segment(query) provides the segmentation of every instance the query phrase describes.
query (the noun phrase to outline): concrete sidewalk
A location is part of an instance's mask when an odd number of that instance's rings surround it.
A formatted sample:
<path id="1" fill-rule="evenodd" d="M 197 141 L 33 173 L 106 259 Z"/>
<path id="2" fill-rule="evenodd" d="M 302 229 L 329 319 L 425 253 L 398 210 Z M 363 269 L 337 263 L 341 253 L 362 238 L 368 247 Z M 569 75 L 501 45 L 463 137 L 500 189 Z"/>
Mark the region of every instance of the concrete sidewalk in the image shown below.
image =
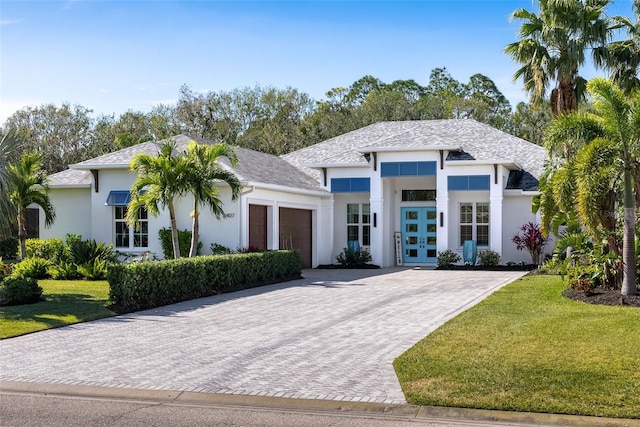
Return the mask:
<path id="1" fill-rule="evenodd" d="M 522 272 L 446 271 L 394 268 L 377 270 L 304 270 L 304 279 L 240 292 L 195 300 L 151 310 L 60 328 L 0 341 L 0 381 L 168 391 L 393 404 L 406 403 L 392 365 L 394 359 L 419 340 L 457 314 L 478 302 L 497 289 L 521 276 Z"/>

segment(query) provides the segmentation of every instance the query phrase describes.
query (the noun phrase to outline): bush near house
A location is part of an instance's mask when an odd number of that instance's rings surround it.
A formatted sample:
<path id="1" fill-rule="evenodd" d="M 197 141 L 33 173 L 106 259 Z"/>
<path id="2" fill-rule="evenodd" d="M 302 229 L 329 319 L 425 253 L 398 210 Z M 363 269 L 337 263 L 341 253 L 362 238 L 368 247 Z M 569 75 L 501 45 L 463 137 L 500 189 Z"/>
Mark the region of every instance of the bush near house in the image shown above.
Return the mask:
<path id="1" fill-rule="evenodd" d="M 108 280 L 110 288 L 110 299 L 113 303 L 112 309 L 121 312 L 127 312 L 160 306 L 196 298 L 251 288 L 301 277 L 302 263 L 299 251 L 270 251 L 258 253 L 206 256 L 129 264 L 117 264 L 109 267 Z"/>
<path id="2" fill-rule="evenodd" d="M 18 248 L 19 242 L 17 238 L 13 237 L 9 237 L 0 240 L 0 258 L 7 259 L 13 259 L 17 258 L 18 254 Z"/>
<path id="3" fill-rule="evenodd" d="M 163 228 L 159 230 L 159 236 L 163 253 L 164 259 L 173 259 L 174 257 L 171 230 L 170 228 Z M 186 230 L 178 230 L 178 238 L 180 250 L 180 257 L 188 257 L 190 249 L 192 233 L 191 231 L 184 229 Z M 202 247 L 202 242 L 198 242 L 197 255 L 200 255 Z"/>
<path id="4" fill-rule="evenodd" d="M 27 304 L 33 303 L 39 301 L 42 294 L 43 290 L 38 284 L 36 279 L 19 276 L 13 276 L 9 277 L 6 277 L 0 281 L 0 306 Z"/>

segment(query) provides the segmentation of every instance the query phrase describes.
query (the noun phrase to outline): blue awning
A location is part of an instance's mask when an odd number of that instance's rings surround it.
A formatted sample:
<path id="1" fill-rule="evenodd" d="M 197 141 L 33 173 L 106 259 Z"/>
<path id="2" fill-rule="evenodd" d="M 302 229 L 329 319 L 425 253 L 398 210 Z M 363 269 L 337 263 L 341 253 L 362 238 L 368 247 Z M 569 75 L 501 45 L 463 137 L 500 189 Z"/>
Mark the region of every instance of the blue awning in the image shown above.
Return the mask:
<path id="1" fill-rule="evenodd" d="M 127 206 L 130 201 L 130 192 L 125 190 L 121 191 L 114 191 L 116 190 L 110 192 L 106 201 L 104 205 L 113 206 Z"/>

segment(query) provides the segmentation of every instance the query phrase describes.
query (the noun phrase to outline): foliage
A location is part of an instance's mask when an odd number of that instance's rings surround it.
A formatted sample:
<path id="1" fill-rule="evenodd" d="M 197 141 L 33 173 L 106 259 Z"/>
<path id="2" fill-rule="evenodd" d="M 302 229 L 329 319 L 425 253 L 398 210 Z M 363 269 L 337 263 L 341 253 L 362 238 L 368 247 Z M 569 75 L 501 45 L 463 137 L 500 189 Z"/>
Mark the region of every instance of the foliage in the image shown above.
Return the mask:
<path id="1" fill-rule="evenodd" d="M 131 264 L 110 265 L 108 277 L 110 288 L 110 299 L 119 309 L 127 311 L 164 305 L 195 298 L 240 290 L 300 277 L 302 262 L 298 251 L 270 251 L 266 252 L 220 256 L 207 256 Z"/>
<path id="2" fill-rule="evenodd" d="M 499 265 L 500 261 L 500 256 L 497 252 L 490 250 L 485 250 L 478 252 L 478 264 L 481 266 L 495 266 Z"/>
<path id="3" fill-rule="evenodd" d="M 5 264 L 1 256 L 0 259 L 0 280 L 5 277 L 11 275 L 13 270 L 12 264 Z"/>
<path id="4" fill-rule="evenodd" d="M 102 280 L 106 279 L 108 272 L 108 267 L 109 263 L 103 259 L 99 258 L 94 258 L 93 260 L 77 266 L 77 270 L 80 275 L 90 280 Z"/>
<path id="5" fill-rule="evenodd" d="M 548 240 L 543 234 L 541 230 L 540 225 L 532 222 L 528 222 L 520 227 L 521 233 L 513 236 L 512 240 L 516 245 L 517 250 L 527 250 L 530 254 L 532 258 L 532 263 L 535 265 L 539 265 L 542 252 Z"/>
<path id="6" fill-rule="evenodd" d="M 4 197 L 0 197 L 0 238 L 5 237 L 10 237 L 13 233 L 12 227 L 16 213 L 13 205 L 5 195 L 9 193 L 10 187 L 8 172 L 8 168 L 10 160 L 18 151 L 22 142 L 18 136 L 11 130 L 3 134 L 0 140 L 0 193 Z"/>
<path id="7" fill-rule="evenodd" d="M 116 258 L 116 254 L 112 244 L 107 245 L 103 242 L 97 242 L 94 240 L 81 241 L 83 240 L 70 239 L 72 240 L 68 240 L 69 256 L 71 261 L 79 266 L 90 263 L 93 264 L 96 259 L 104 262 L 115 262 Z"/>
<path id="8" fill-rule="evenodd" d="M 172 238 L 171 233 L 171 229 L 167 228 L 163 228 L 159 230 L 159 236 L 164 258 L 169 259 L 173 258 Z M 180 257 L 188 257 L 192 234 L 190 230 L 184 229 L 186 230 L 179 230 L 178 232 L 180 251 Z M 202 248 L 202 244 L 200 241 L 197 254 L 200 254 Z"/>
<path id="9" fill-rule="evenodd" d="M 55 238 L 43 240 L 34 238 L 26 240 L 26 249 L 28 258 L 34 257 L 47 259 L 55 263 L 65 258 L 65 245 L 61 238 Z"/>
<path id="10" fill-rule="evenodd" d="M 47 278 L 49 275 L 47 270 L 52 264 L 52 262 L 46 259 L 37 257 L 32 257 L 24 259 L 18 263 L 13 265 L 13 269 L 12 276 L 22 276 L 30 278 L 39 279 Z"/>
<path id="11" fill-rule="evenodd" d="M 17 305 L 34 303 L 38 301 L 42 295 L 43 289 L 38 285 L 37 280 L 29 277 L 17 276 L 11 276 L 9 277 L 5 277 L 0 283 L 0 305 L 4 306 L 11 305 Z"/>
<path id="12" fill-rule="evenodd" d="M 262 252 L 263 250 L 255 246 L 250 245 L 246 247 L 241 247 L 237 248 L 236 253 L 251 253 Z"/>
<path id="13" fill-rule="evenodd" d="M 69 280 L 76 279 L 80 277 L 80 275 L 78 271 L 78 267 L 75 263 L 63 261 L 59 262 L 48 267 L 47 272 L 50 277 L 55 280 Z"/>
<path id="14" fill-rule="evenodd" d="M 234 251 L 230 248 L 225 246 L 218 243 L 212 243 L 210 246 L 211 251 L 213 255 L 226 255 L 234 253 Z"/>
<path id="15" fill-rule="evenodd" d="M 0 258 L 13 259 L 17 257 L 18 251 L 18 245 L 19 243 L 17 238 L 13 237 L 8 237 L 0 240 Z"/>
<path id="16" fill-rule="evenodd" d="M 458 263 L 461 261 L 461 257 L 455 252 L 449 249 L 442 252 L 438 252 L 437 261 L 437 265 L 440 267 L 444 267 L 453 265 Z"/>
<path id="17" fill-rule="evenodd" d="M 336 256 L 336 261 L 342 266 L 348 267 L 355 266 L 361 266 L 371 261 L 372 259 L 371 255 L 368 251 L 364 250 L 359 251 L 355 251 L 350 248 L 344 248 L 340 254 Z"/>

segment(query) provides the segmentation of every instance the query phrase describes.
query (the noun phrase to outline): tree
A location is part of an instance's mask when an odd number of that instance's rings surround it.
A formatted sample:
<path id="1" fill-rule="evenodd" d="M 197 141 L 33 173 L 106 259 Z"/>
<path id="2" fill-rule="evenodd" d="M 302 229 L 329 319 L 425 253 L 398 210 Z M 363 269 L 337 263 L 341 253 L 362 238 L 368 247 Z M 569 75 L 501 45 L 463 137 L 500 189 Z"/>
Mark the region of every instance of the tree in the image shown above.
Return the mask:
<path id="1" fill-rule="evenodd" d="M 189 257 L 196 257 L 199 237 L 199 209 L 201 205 L 209 208 L 219 220 L 224 214 L 218 188 L 219 183 L 225 183 L 230 187 L 232 194 L 232 200 L 237 200 L 242 186 L 234 173 L 223 168 L 218 164 L 218 159 L 223 156 L 227 157 L 232 165 L 237 164 L 237 158 L 232 148 L 223 144 L 208 145 L 204 144 L 198 144 L 194 141 L 188 144 L 186 160 L 189 164 L 189 171 L 186 177 L 186 190 L 194 196 L 194 209 L 192 213 L 192 237 Z"/>
<path id="2" fill-rule="evenodd" d="M 27 235 L 26 224 L 27 220 L 26 215 L 28 206 L 34 204 L 41 207 L 45 216 L 45 226 L 49 226 L 55 221 L 55 210 L 49 198 L 46 172 L 42 168 L 41 156 L 33 152 L 26 152 L 21 157 L 19 161 L 15 164 L 10 164 L 7 171 L 9 186 L 9 199 L 16 214 L 18 230 L 18 236 L 20 243 L 20 251 L 22 259 L 26 258 L 26 241 Z"/>
<path id="3" fill-rule="evenodd" d="M 18 137 L 11 131 L 4 135 L 0 141 L 0 229 L 0 236 L 9 236 L 11 233 L 11 225 L 15 216 L 15 212 L 11 203 L 8 197 L 10 186 L 8 171 L 9 163 L 9 158 L 13 156 L 13 153 L 19 149 L 20 141 Z"/>
<path id="4" fill-rule="evenodd" d="M 586 81 L 579 73 L 580 68 L 585 64 L 587 50 L 600 48 L 606 44 L 611 35 L 612 24 L 605 14 L 605 8 L 612 0 L 538 0 L 538 14 L 519 8 L 512 13 L 509 18 L 521 20 L 522 24 L 519 30 L 519 40 L 506 46 L 505 52 L 521 65 L 514 75 L 514 80 L 523 79 L 525 89 L 530 95 L 532 103 L 537 103 L 544 99 L 548 86 L 553 85 L 550 98 L 551 111 L 555 115 L 565 112 L 577 110 L 577 102 L 585 97 Z"/>
<path id="5" fill-rule="evenodd" d="M 139 209 L 146 208 L 148 212 L 155 216 L 160 214 L 159 206 L 167 208 L 169 212 L 174 258 L 180 258 L 179 242 L 174 199 L 187 191 L 186 184 L 186 178 L 190 172 L 190 165 L 185 159 L 183 154 L 176 154 L 176 141 L 170 140 L 161 145 L 157 157 L 144 153 L 138 153 L 132 160 L 130 164 L 130 170 L 138 175 L 131 189 L 131 199 L 127 209 L 127 220 L 131 226 L 137 226 Z"/>
<path id="6" fill-rule="evenodd" d="M 640 176 L 640 91 L 636 91 L 627 97 L 621 89 L 610 81 L 597 77 L 588 83 L 587 89 L 594 99 L 593 112 L 583 113 L 576 112 L 556 118 L 548 130 L 547 147 L 552 153 L 554 148 L 569 141 L 570 154 L 554 175 L 553 192 L 559 206 L 565 211 L 574 204 L 581 222 L 593 233 L 597 232 L 598 224 L 608 227 L 615 226 L 615 203 L 621 200 L 624 207 L 623 222 L 623 272 L 622 295 L 634 295 L 638 292 L 635 285 L 636 267 L 634 240 L 635 236 L 636 204 L 640 198 L 639 190 Z"/>

